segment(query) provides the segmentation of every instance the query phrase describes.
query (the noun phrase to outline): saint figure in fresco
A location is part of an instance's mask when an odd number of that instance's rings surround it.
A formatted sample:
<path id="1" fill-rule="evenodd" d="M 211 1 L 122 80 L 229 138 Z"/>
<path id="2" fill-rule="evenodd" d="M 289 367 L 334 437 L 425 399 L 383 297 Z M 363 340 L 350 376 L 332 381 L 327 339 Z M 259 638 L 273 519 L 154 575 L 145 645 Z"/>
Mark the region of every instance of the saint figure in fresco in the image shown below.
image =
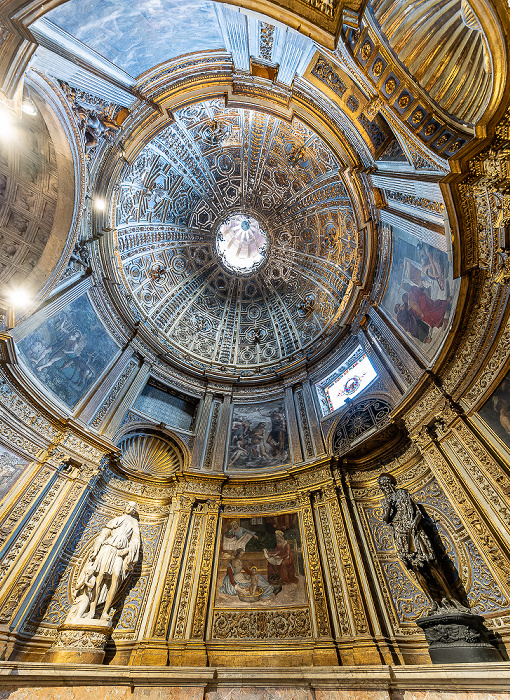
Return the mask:
<path id="1" fill-rule="evenodd" d="M 424 343 L 431 343 L 431 333 L 431 328 L 446 328 L 448 321 L 446 314 L 451 298 L 433 300 L 422 287 L 411 286 L 402 296 L 402 304 L 395 304 L 395 312 L 398 323 L 414 337 Z"/>
<path id="2" fill-rule="evenodd" d="M 411 336 L 424 343 L 431 343 L 430 328 L 409 306 L 407 294 L 403 295 L 401 304 L 396 304 L 394 309 L 397 321 L 401 327 L 411 335 Z"/>
<path id="3" fill-rule="evenodd" d="M 41 371 L 46 368 L 60 361 L 65 362 L 72 358 L 78 357 L 86 344 L 86 340 L 78 329 L 64 318 L 60 324 L 56 326 L 58 337 L 55 342 L 47 346 L 35 361 L 37 371 Z"/>
<path id="4" fill-rule="evenodd" d="M 270 551 L 264 549 L 264 555 L 268 563 L 268 580 L 272 583 L 278 584 L 299 583 L 295 573 L 295 569 L 294 565 L 295 561 L 291 548 L 290 543 L 285 540 L 284 533 L 280 530 L 275 530 L 276 542 L 276 547 Z"/>
<path id="5" fill-rule="evenodd" d="M 257 535 L 254 532 L 241 527 L 238 521 L 234 520 L 231 523 L 223 538 L 223 551 L 229 553 L 239 550 L 244 551 L 248 542 L 253 538 L 258 539 Z"/>
<path id="6" fill-rule="evenodd" d="M 251 453 L 254 458 L 261 458 L 267 460 L 271 459 L 265 447 L 265 422 L 259 422 L 251 431 L 250 435 L 251 445 Z"/>
<path id="7" fill-rule="evenodd" d="M 445 329 L 449 319 L 445 317 L 448 306 L 451 300 L 450 296 L 445 299 L 439 299 L 433 300 L 422 287 L 411 286 L 409 293 L 402 296 L 402 301 L 407 296 L 407 302 L 414 313 L 432 328 L 441 328 Z"/>
<path id="8" fill-rule="evenodd" d="M 227 567 L 227 572 L 220 588 L 218 592 L 232 596 L 237 596 L 238 592 L 246 594 L 251 594 L 251 590 L 262 589 L 261 600 L 277 594 L 281 589 L 281 585 L 276 587 L 270 584 L 264 576 L 258 574 L 255 567 L 249 568 L 244 564 L 242 557 L 245 552 L 241 549 L 237 549 L 233 558 L 229 563 Z"/>
<path id="9" fill-rule="evenodd" d="M 281 411 L 272 411 L 270 415 L 272 424 L 271 431 L 265 441 L 271 446 L 274 458 L 281 456 L 285 449 L 286 445 L 286 440 L 287 434 L 285 417 Z"/>
<path id="10" fill-rule="evenodd" d="M 440 290 L 444 292 L 445 286 L 445 279 L 443 263 L 442 263 L 440 251 L 423 242 L 420 242 L 417 247 L 418 254 L 421 264 L 421 272 L 429 279 L 436 282 Z"/>

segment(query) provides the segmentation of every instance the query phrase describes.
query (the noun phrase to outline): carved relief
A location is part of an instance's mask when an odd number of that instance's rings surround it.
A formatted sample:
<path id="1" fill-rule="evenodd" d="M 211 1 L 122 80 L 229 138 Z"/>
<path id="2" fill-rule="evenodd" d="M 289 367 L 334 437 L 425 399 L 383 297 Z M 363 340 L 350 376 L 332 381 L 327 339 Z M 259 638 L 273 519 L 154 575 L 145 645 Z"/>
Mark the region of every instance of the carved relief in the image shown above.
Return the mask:
<path id="1" fill-rule="evenodd" d="M 258 639 L 263 640 L 274 639 L 313 638 L 309 609 L 284 610 L 236 611 L 225 611 L 215 610 L 212 625 L 212 639 Z"/>
<path id="2" fill-rule="evenodd" d="M 158 607 L 154 631 L 154 637 L 165 637 L 166 635 L 169 623 L 169 618 L 176 588 L 180 564 L 183 555 L 191 512 L 191 509 L 194 499 L 186 496 L 180 498 L 178 502 L 179 506 L 177 517 L 177 523 L 173 540 L 171 552 L 166 575 Z"/>

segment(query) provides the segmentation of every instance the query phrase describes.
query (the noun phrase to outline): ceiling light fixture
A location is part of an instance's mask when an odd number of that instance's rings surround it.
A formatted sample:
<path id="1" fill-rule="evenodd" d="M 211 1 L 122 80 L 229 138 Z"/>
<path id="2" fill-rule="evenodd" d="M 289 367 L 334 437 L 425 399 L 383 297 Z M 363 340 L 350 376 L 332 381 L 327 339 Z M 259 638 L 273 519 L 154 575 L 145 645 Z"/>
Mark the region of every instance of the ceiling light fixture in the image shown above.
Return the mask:
<path id="1" fill-rule="evenodd" d="M 32 300 L 31 296 L 25 289 L 20 287 L 21 288 L 13 288 L 9 290 L 6 294 L 7 299 L 9 303 L 16 308 L 21 309 L 25 308 L 29 305 Z"/>
<path id="2" fill-rule="evenodd" d="M 23 113 L 31 116 L 35 116 L 38 112 L 38 110 L 36 106 L 31 98 L 28 88 L 26 90 L 26 94 L 23 98 L 21 108 Z"/>
<path id="3" fill-rule="evenodd" d="M 95 210 L 100 212 L 105 210 L 106 206 L 106 202 L 104 198 L 100 197 L 94 197 L 92 201 L 92 204 Z"/>

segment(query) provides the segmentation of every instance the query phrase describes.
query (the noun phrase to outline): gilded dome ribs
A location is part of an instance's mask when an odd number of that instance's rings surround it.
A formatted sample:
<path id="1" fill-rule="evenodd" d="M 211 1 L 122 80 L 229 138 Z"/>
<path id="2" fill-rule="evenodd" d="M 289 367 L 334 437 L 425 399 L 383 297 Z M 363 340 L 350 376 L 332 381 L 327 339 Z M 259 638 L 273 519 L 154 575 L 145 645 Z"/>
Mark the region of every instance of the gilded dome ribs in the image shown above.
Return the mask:
<path id="1" fill-rule="evenodd" d="M 417 3 L 408 3 L 404 9 L 400 0 L 386 0 L 372 4 L 372 12 L 378 24 L 374 28 L 380 36 L 380 41 L 387 43 L 410 76 L 426 91 L 433 102 L 456 120 L 462 120 L 468 125 L 474 124 L 483 112 L 491 95 L 494 77 L 492 73 L 489 46 L 482 24 L 471 7 L 459 0 L 423 0 Z"/>
<path id="2" fill-rule="evenodd" d="M 199 289 L 203 284 L 204 274 L 208 271 L 203 269 L 197 269 L 194 273 L 177 283 L 166 293 L 154 307 L 149 316 L 159 320 L 176 318 L 182 310 L 182 306 L 195 290 Z M 213 267 L 210 264 L 209 271 Z"/>

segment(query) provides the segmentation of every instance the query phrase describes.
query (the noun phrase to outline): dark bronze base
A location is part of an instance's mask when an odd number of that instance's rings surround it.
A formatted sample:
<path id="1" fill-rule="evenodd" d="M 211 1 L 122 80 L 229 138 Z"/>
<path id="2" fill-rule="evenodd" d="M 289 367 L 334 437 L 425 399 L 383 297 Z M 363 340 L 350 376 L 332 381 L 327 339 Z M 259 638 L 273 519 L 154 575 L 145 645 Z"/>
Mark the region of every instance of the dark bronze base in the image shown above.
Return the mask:
<path id="1" fill-rule="evenodd" d="M 426 616 L 417 620 L 417 624 L 423 631 L 429 646 L 429 653 L 433 664 L 499 662 L 503 660 L 498 650 L 489 642 L 488 633 L 484 625 L 484 618 L 478 615 L 452 611 Z"/>

